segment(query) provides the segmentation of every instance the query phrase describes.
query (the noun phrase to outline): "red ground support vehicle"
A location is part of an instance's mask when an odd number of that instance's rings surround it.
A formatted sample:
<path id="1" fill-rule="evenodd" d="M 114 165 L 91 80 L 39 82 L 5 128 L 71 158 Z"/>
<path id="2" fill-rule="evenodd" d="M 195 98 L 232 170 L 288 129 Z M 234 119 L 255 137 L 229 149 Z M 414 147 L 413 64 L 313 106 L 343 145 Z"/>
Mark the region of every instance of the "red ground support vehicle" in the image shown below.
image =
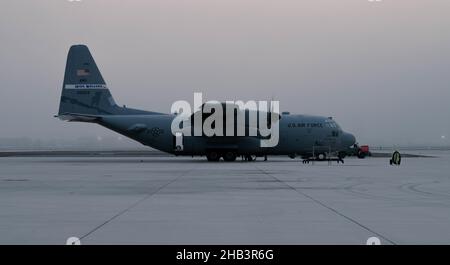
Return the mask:
<path id="1" fill-rule="evenodd" d="M 371 154 L 369 150 L 369 146 L 368 145 L 364 145 L 360 146 L 357 144 L 352 145 L 347 151 L 341 153 L 343 153 L 344 154 L 340 154 L 340 157 L 351 156 L 356 156 L 361 159 L 366 157 L 367 156 L 371 156 Z"/>
<path id="2" fill-rule="evenodd" d="M 365 156 L 370 156 L 369 146 L 367 145 L 362 145 L 358 147 L 360 148 L 359 149 L 357 153 L 358 158 L 365 158 Z"/>

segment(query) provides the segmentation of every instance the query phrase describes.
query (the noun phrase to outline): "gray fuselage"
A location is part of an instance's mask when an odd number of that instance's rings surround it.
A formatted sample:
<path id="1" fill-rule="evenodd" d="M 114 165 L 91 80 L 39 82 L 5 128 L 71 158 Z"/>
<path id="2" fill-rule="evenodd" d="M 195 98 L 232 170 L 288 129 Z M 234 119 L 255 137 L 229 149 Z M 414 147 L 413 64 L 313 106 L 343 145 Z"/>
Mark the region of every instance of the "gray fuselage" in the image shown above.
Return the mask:
<path id="1" fill-rule="evenodd" d="M 102 116 L 98 122 L 99 124 L 137 141 L 143 144 L 165 152 L 180 155 L 204 155 L 210 150 L 234 150 L 237 154 L 246 155 L 292 155 L 309 156 L 313 154 L 344 151 L 349 147 L 355 143 L 355 138 L 352 134 L 344 132 L 336 122 L 329 118 L 318 116 L 283 114 L 279 122 L 279 143 L 275 147 L 265 148 L 260 147 L 260 138 L 248 136 L 235 136 L 231 137 L 221 136 L 205 137 L 207 136 L 182 136 L 183 146 L 183 150 L 176 151 L 175 138 L 171 131 L 171 124 L 176 115 L 164 114 L 153 114 L 151 115 L 122 115 Z"/>

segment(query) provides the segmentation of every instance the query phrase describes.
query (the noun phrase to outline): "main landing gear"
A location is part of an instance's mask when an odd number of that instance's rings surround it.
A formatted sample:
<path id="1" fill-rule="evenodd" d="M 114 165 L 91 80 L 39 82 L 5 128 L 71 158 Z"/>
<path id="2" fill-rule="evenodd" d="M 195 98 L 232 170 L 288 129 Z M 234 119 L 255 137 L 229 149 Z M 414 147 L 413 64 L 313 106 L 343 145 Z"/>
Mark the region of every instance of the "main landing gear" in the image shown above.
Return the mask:
<path id="1" fill-rule="evenodd" d="M 217 151 L 214 150 L 207 152 L 206 156 L 208 161 L 214 161 L 212 162 L 219 161 L 222 156 L 225 162 L 232 162 L 236 160 L 237 156 L 236 152 L 232 151 Z"/>
<path id="2" fill-rule="evenodd" d="M 244 157 L 245 161 L 250 161 L 248 162 L 255 161 L 256 161 L 256 155 L 245 155 Z"/>
<path id="3" fill-rule="evenodd" d="M 235 152 L 231 151 L 228 151 L 224 153 L 223 156 L 224 161 L 231 162 L 235 161 L 237 157 L 237 154 Z"/>
<path id="4" fill-rule="evenodd" d="M 219 153 L 220 152 L 214 151 L 209 151 L 206 155 L 208 161 L 219 161 L 221 156 Z"/>
<path id="5" fill-rule="evenodd" d="M 207 152 L 206 156 L 208 161 L 215 162 L 219 161 L 222 157 L 224 161 L 229 162 L 235 162 L 238 156 L 237 152 L 236 152 L 232 150 L 211 150 Z M 240 155 L 243 162 L 244 161 L 249 161 L 247 162 L 255 161 L 257 157 L 256 155 Z M 267 161 L 267 155 L 264 155 L 264 161 Z"/>

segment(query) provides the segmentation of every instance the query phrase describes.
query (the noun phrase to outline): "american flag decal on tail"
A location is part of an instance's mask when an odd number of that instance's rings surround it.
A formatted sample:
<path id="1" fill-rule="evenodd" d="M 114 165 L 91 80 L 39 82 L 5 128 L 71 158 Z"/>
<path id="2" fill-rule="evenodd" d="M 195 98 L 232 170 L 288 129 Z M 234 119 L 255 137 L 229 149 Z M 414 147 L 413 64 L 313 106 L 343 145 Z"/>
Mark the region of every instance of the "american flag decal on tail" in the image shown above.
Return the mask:
<path id="1" fill-rule="evenodd" d="M 90 73 L 89 69 L 78 69 L 77 72 L 77 76 L 89 76 L 90 74 Z"/>

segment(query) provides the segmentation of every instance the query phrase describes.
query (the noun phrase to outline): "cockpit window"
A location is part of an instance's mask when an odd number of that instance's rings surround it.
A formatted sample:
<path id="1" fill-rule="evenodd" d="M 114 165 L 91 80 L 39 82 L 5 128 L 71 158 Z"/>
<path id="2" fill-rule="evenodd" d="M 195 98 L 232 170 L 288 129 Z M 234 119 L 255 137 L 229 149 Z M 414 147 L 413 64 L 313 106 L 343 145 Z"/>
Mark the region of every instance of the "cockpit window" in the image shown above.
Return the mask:
<path id="1" fill-rule="evenodd" d="M 335 128 L 338 128 L 336 129 L 341 130 L 340 126 L 335 122 L 334 125 L 335 123 Z"/>
<path id="2" fill-rule="evenodd" d="M 340 131 L 341 129 L 339 125 L 334 121 L 329 119 L 327 119 L 326 121 L 325 119 L 324 125 L 325 123 L 325 127 L 330 128 L 334 128 L 339 130 Z"/>
<path id="3" fill-rule="evenodd" d="M 325 120 L 325 127 L 332 128 L 336 128 L 336 123 L 334 121 L 330 120 Z"/>

